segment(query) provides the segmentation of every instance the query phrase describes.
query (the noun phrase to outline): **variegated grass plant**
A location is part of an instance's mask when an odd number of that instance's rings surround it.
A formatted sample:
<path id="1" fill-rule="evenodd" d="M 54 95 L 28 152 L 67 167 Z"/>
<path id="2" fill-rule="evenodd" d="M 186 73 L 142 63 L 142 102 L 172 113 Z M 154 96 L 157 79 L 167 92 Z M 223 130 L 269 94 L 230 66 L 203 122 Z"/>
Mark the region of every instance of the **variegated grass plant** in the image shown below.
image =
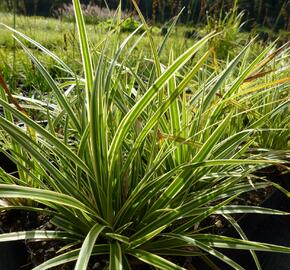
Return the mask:
<path id="1" fill-rule="evenodd" d="M 178 57 L 172 51 L 168 57 L 168 65 L 162 64 L 159 57 L 177 19 L 159 47 L 153 41 L 150 30 L 135 3 L 145 31 L 135 43 L 128 48 L 128 42 L 140 29 L 134 32 L 118 46 L 113 58 L 106 56 L 107 49 L 110 45 L 110 37 L 94 47 L 99 53 L 92 57 L 79 1 L 73 0 L 83 66 L 83 75 L 77 75 L 60 59 L 34 40 L 12 29 L 15 37 L 52 91 L 50 100 L 39 100 L 12 95 L 8 87 L 2 79 L 0 105 L 4 112 L 0 117 L 2 151 L 17 164 L 19 178 L 1 170 L 0 197 L 8 203 L 1 210 L 21 209 L 27 211 L 35 211 L 49 215 L 57 230 L 38 230 L 8 233 L 0 235 L 0 241 L 27 240 L 62 240 L 66 243 L 59 255 L 33 268 L 42 270 L 75 261 L 75 270 L 87 269 L 89 260 L 96 260 L 99 254 L 107 258 L 107 269 L 132 269 L 132 257 L 157 269 L 185 269 L 169 258 L 180 256 L 202 256 L 209 263 L 208 253 L 236 269 L 244 269 L 216 248 L 231 248 L 250 250 L 257 267 L 261 269 L 255 250 L 290 253 L 290 248 L 248 241 L 247 237 L 231 215 L 243 213 L 275 214 L 284 215 L 288 213 L 254 206 L 238 205 L 231 203 L 243 193 L 267 187 L 271 183 L 250 177 L 254 170 L 263 166 L 282 162 L 272 155 L 252 154 L 247 150 L 254 144 L 256 131 L 264 126 L 268 119 L 265 115 L 254 118 L 251 125 L 237 128 L 237 124 L 248 111 L 244 106 L 254 98 L 242 99 L 249 93 L 261 93 L 257 90 L 243 90 L 248 79 L 260 70 L 273 47 L 267 48 L 250 61 L 244 62 L 252 44 L 244 48 L 227 66 L 220 74 L 206 74 L 211 52 L 204 48 L 217 33 L 210 33 Z M 239 233 L 240 239 L 211 234 L 202 224 L 211 214 L 224 215 Z M 150 72 L 139 74 L 139 65 L 130 66 L 130 55 L 144 35 L 147 34 L 153 55 L 148 68 Z M 64 81 L 53 79 L 42 64 L 23 43 L 23 38 L 54 59 L 59 67 L 69 75 Z M 284 110 L 289 100 L 282 99 L 267 113 L 278 115 Z M 38 119 L 34 120 L 28 113 L 32 110 L 38 112 Z M 120 54 L 125 54 L 124 60 L 119 61 Z M 196 54 L 200 58 L 191 60 Z"/>

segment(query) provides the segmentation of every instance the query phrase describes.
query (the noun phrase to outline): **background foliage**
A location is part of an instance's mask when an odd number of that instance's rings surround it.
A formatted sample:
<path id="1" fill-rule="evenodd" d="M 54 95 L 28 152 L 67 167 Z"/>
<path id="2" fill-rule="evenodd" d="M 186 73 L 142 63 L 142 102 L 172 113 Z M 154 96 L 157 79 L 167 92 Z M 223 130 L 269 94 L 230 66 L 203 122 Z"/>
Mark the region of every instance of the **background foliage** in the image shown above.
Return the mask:
<path id="1" fill-rule="evenodd" d="M 215 14 L 221 11 L 226 12 L 230 10 L 233 7 L 235 0 L 219 0 L 215 1 L 211 0 L 171 0 L 167 1 L 163 0 L 138 0 L 138 4 L 141 10 L 147 19 L 151 19 L 160 21 L 164 21 L 178 14 L 183 7 L 186 7 L 181 17 L 182 22 L 202 22 L 205 18 L 207 12 Z M 238 2 L 240 10 L 246 10 L 246 17 L 252 23 L 256 23 L 260 25 L 277 28 L 289 29 L 290 17 L 290 0 L 239 0 Z M 70 3 L 70 0 L 18 0 L 20 1 L 15 1 L 16 9 L 19 13 L 23 13 L 29 15 L 51 16 L 56 8 L 64 4 Z M 119 5 L 119 0 L 84 0 L 80 2 L 85 5 L 92 4 L 105 7 L 107 5 L 111 8 L 115 8 Z M 8 10 L 13 10 L 13 0 L 3 0 L 0 4 L 0 8 Z M 129 0 L 122 0 L 122 8 L 126 10 L 133 10 L 132 2 Z"/>

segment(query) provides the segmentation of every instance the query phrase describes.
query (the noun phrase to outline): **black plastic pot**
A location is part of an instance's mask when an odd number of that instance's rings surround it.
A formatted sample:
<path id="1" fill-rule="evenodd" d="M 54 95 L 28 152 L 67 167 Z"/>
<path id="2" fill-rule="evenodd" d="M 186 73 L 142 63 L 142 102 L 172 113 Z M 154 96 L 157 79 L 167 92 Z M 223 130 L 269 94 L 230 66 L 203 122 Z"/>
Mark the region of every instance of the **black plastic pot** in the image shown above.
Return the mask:
<path id="1" fill-rule="evenodd" d="M 253 241 L 263 242 L 273 244 L 286 246 L 290 247 L 290 216 L 283 216 L 261 215 L 247 214 L 249 215 L 244 216 L 240 222 L 240 226 L 244 231 L 249 239 Z M 290 270 L 290 255 L 288 254 L 263 252 L 256 252 L 263 270 Z M 290 201 L 285 195 L 278 191 L 275 191 L 265 202 L 262 206 L 285 211 L 290 212 Z M 246 269 L 256 269 L 252 256 L 251 258 L 250 252 L 229 250 L 226 254 L 236 261 Z M 223 266 L 222 269 L 232 269 L 227 267 Z"/>
<path id="2" fill-rule="evenodd" d="M 19 241 L 13 241 L 9 242 L 6 242 L 0 243 L 0 270 L 19 270 L 23 269 L 23 267 L 27 262 L 27 258 L 28 254 L 27 251 L 26 246 L 23 242 Z M 10 172 L 15 172 L 17 169 L 14 163 L 9 160 L 4 154 L 0 152 L 0 167 L 6 171 L 7 172 L 12 173 Z M 1 226 L 0 227 L 0 233 L 3 233 Z"/>
<path id="3" fill-rule="evenodd" d="M 245 214 L 238 222 L 240 226 L 247 236 L 249 240 L 290 247 L 290 216 L 286 216 L 254 214 Z M 256 252 L 256 254 L 263 270 L 290 270 L 290 254 L 267 252 Z M 260 205 L 263 207 L 270 208 L 288 212 L 290 212 L 290 199 L 283 193 L 277 190 L 276 190 Z M 222 249 L 222 253 L 229 257 L 238 263 L 247 270 L 256 269 L 254 261 L 249 251 L 229 249 Z M 268 167 L 265 172 L 258 172 L 257 174 L 265 176 L 270 180 L 278 183 L 286 189 L 290 191 L 290 174 L 279 175 L 278 171 L 272 167 Z M 193 264 L 198 268 L 196 269 L 209 270 L 212 269 L 204 263 L 201 259 L 197 259 Z M 213 257 L 211 258 L 213 262 L 223 270 L 230 270 L 234 269 Z M 234 229 L 230 229 L 224 234 L 228 236 L 240 238 Z"/>
<path id="4" fill-rule="evenodd" d="M 17 170 L 17 168 L 15 164 L 16 163 L 14 163 L 9 159 L 8 158 L 3 152 L 0 152 L 0 167 L 5 171 L 9 173 L 11 173 Z"/>
<path id="5" fill-rule="evenodd" d="M 0 269 L 3 270 L 21 270 L 26 263 L 27 261 L 27 256 L 28 256 L 25 244 L 21 242 L 17 241 L 18 242 L 8 242 L 0 243 Z"/>

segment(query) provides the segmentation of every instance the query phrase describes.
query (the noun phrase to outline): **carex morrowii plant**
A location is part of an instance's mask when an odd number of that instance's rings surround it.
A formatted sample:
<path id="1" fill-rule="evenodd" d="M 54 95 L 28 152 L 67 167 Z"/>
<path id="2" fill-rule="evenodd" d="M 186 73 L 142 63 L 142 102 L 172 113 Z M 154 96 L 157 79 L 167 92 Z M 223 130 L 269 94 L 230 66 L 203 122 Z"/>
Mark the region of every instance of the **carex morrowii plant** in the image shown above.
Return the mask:
<path id="1" fill-rule="evenodd" d="M 171 51 L 167 65 L 160 62 L 160 56 L 172 27 L 158 48 L 146 23 L 136 4 L 145 32 L 129 46 L 131 38 L 138 34 L 138 29 L 121 42 L 112 57 L 105 54 L 110 48 L 110 38 L 94 46 L 97 52 L 91 52 L 79 0 L 73 0 L 84 74 L 77 74 L 59 58 L 44 47 L 20 32 L 12 29 L 16 40 L 27 54 L 51 90 L 50 98 L 46 100 L 16 98 L 21 110 L 12 102 L 8 87 L 2 80 L 0 105 L 4 113 L 0 115 L 1 148 L 17 165 L 20 175 L 16 177 L 1 170 L 0 198 L 8 202 L 1 210 L 19 209 L 47 214 L 57 229 L 24 231 L 1 234 L 0 241 L 27 240 L 63 240 L 64 246 L 55 257 L 34 268 L 42 270 L 75 261 L 75 270 L 88 269 L 89 260 L 107 259 L 106 269 L 134 269 L 137 260 L 158 269 L 186 269 L 176 261 L 176 257 L 200 255 L 205 258 L 210 254 L 236 269 L 244 268 L 222 253 L 221 249 L 232 248 L 250 250 L 259 270 L 260 265 L 254 250 L 290 253 L 290 248 L 248 241 L 245 235 L 232 216 L 239 213 L 288 214 L 280 211 L 253 206 L 238 205 L 232 202 L 243 193 L 267 187 L 270 183 L 249 176 L 257 168 L 282 161 L 257 153 L 253 155 L 247 151 L 253 142 L 253 133 L 266 121 L 263 117 L 255 126 L 235 129 L 235 122 L 240 117 L 227 102 L 236 102 L 230 98 L 237 94 L 247 78 L 255 73 L 272 48 L 266 48 L 246 65 L 242 63 L 252 44 L 244 48 L 227 66 L 220 74 L 206 74 L 211 52 L 205 48 L 216 33 L 210 33 L 178 57 Z M 214 234 L 203 224 L 212 214 L 222 215 L 232 223 L 242 238 L 236 239 Z M 59 67 L 68 74 L 64 81 L 54 79 L 42 64 L 23 43 L 22 38 L 54 59 Z M 135 66 L 130 66 L 130 55 L 146 33 L 152 52 L 152 59 L 141 59 Z M 284 107 L 283 102 L 272 110 L 277 115 Z M 144 74 L 139 74 L 139 68 L 141 64 L 149 66 Z M 29 111 L 36 111 L 39 115 L 37 121 L 30 116 Z M 25 199 L 19 207 L 19 199 Z"/>

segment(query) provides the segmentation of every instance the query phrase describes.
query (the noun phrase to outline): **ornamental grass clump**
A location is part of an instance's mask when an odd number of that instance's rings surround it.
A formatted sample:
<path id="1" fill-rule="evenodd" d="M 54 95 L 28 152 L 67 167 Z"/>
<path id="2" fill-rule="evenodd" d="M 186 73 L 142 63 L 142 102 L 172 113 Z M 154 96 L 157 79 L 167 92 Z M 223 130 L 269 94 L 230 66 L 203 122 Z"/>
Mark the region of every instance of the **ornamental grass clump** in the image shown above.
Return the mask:
<path id="1" fill-rule="evenodd" d="M 244 269 L 239 264 L 223 254 L 222 249 L 249 249 L 259 270 L 260 266 L 255 250 L 290 253 L 290 248 L 286 247 L 249 241 L 235 220 L 230 217 L 235 214 L 246 213 L 287 215 L 287 213 L 255 206 L 237 205 L 235 199 L 243 193 L 268 187 L 271 183 L 250 176 L 256 169 L 271 164 L 283 163 L 277 156 L 260 153 L 251 154 L 248 150 L 253 144 L 255 130 L 263 126 L 268 119 L 264 118 L 254 119 L 252 125 L 236 130 L 236 121 L 242 121 L 229 102 L 238 102 L 230 98 L 236 95 L 247 78 L 255 73 L 273 48 L 266 48 L 246 65 L 241 65 L 252 45 L 246 46 L 227 66 L 220 74 L 212 74 L 207 81 L 203 79 L 210 61 L 211 51 L 207 49 L 209 41 L 219 33 L 210 33 L 178 57 L 171 51 L 167 65 L 160 63 L 160 55 L 177 19 L 173 22 L 162 44 L 157 48 L 150 31 L 135 2 L 133 2 L 144 24 L 128 36 L 118 47 L 112 58 L 105 55 L 110 48 L 110 35 L 95 48 L 98 52 L 92 56 L 79 0 L 73 1 L 84 74 L 77 74 L 59 58 L 41 45 L 23 34 L 10 28 L 16 40 L 26 53 L 51 90 L 50 99 L 38 100 L 31 98 L 11 97 L 9 88 L 2 79 L 0 105 L 4 112 L 0 117 L 1 149 L 17 165 L 19 178 L 0 170 L 0 197 L 9 204 L 0 208 L 4 210 L 19 209 L 48 214 L 57 229 L 24 231 L 1 234 L 0 241 L 28 240 L 63 241 L 65 245 L 56 256 L 35 267 L 34 270 L 47 269 L 70 262 L 75 262 L 75 270 L 87 269 L 90 261 L 98 260 L 100 254 L 107 262 L 106 269 L 132 269 L 136 259 L 157 269 L 184 269 L 174 258 L 180 256 L 216 257 L 235 269 Z M 238 239 L 213 234 L 203 224 L 212 214 L 225 216 L 234 226 L 242 238 Z M 22 38 L 54 59 L 59 67 L 68 74 L 64 81 L 54 79 L 42 64 L 23 43 Z M 134 67 L 130 65 L 130 55 L 146 33 L 152 52 L 147 71 L 139 75 L 139 62 Z M 282 100 L 271 112 L 277 115 L 284 110 L 289 101 Z M 127 49 L 131 40 L 141 28 L 146 31 Z M 39 114 L 39 119 L 35 120 L 28 114 L 32 110 Z"/>

